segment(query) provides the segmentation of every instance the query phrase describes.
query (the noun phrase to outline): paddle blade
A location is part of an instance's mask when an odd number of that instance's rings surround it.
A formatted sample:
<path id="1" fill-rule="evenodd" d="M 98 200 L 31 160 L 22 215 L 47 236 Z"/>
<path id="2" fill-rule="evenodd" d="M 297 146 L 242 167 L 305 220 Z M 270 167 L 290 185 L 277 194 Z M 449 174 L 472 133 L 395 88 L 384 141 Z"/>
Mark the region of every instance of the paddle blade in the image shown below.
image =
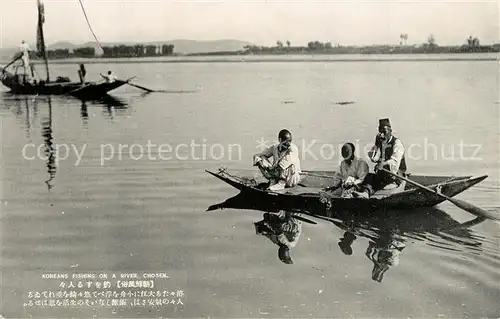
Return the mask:
<path id="1" fill-rule="evenodd" d="M 150 93 L 152 92 L 156 92 L 155 91 L 145 87 L 135 84 L 127 82 L 127 84 L 131 85 L 132 86 L 146 91 Z"/>
<path id="2" fill-rule="evenodd" d="M 499 221 L 500 219 L 500 218 L 485 210 L 462 200 L 454 198 L 449 198 L 448 200 L 458 207 L 476 216 L 481 217 L 488 218 L 490 219 Z"/>

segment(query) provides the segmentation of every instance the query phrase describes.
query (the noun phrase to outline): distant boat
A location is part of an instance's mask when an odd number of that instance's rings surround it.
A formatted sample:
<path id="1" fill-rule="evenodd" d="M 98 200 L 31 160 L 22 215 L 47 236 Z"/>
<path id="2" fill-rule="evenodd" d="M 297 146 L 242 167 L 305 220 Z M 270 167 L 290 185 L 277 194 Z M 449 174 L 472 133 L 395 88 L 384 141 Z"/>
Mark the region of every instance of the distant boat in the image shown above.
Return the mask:
<path id="1" fill-rule="evenodd" d="M 6 66 L 2 70 L 0 74 L 0 78 L 3 85 L 11 89 L 10 93 L 16 94 L 41 95 L 70 95 L 82 98 L 99 98 L 105 95 L 110 91 L 129 83 L 128 80 L 117 80 L 110 82 L 72 82 L 66 77 L 57 77 L 55 81 L 50 80 L 49 70 L 43 30 L 43 24 L 45 19 L 44 14 L 44 6 L 40 0 L 38 0 L 38 17 L 37 40 L 37 52 L 42 56 L 45 63 L 46 71 L 47 76 L 45 80 L 39 80 L 27 81 L 25 73 L 18 72 L 19 68 L 25 69 L 21 66 L 15 66 L 13 73 L 6 71 L 7 68 L 22 57 L 22 54 L 18 56 Z M 31 71 L 33 76 L 35 71 L 31 64 Z"/>
<path id="2" fill-rule="evenodd" d="M 353 104 L 356 102 L 352 101 L 345 101 L 341 102 L 337 102 L 334 104 L 340 105 L 344 105 Z"/>

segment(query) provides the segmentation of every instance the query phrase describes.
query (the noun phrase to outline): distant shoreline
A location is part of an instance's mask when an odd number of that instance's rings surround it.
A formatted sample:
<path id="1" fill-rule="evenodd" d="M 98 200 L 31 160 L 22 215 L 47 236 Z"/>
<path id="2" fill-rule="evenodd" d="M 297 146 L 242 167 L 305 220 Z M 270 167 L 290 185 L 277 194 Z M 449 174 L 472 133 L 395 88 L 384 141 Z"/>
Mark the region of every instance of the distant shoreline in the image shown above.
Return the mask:
<path id="1" fill-rule="evenodd" d="M 55 59 L 49 60 L 49 64 L 121 64 L 144 63 L 247 63 L 259 63 L 278 62 L 282 63 L 301 62 L 320 62 L 324 63 L 345 62 L 430 62 L 441 61 L 445 62 L 462 61 L 499 61 L 499 56 L 496 57 L 486 54 L 486 56 L 477 56 L 480 54 L 474 54 L 474 56 L 468 56 L 465 54 L 458 53 L 454 54 L 423 54 L 419 56 L 415 54 L 404 54 L 398 55 L 378 54 L 374 55 L 362 54 L 347 55 L 351 58 L 340 57 L 337 55 L 291 55 L 285 58 L 281 55 L 263 56 L 255 55 L 251 56 L 245 55 L 229 55 L 183 56 L 156 58 L 142 57 L 144 58 L 81 58 Z M 34 60 L 33 64 L 44 64 L 39 60 Z M 0 60 L 1 63 L 8 63 L 8 60 Z"/>

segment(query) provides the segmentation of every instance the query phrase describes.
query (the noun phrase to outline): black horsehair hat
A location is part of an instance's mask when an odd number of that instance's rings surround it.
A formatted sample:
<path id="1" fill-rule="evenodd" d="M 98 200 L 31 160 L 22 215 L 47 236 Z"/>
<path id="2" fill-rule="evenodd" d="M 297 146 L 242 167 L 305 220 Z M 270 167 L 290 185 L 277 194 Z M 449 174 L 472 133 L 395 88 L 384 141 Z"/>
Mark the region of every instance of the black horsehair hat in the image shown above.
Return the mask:
<path id="1" fill-rule="evenodd" d="M 385 118 L 383 119 L 379 119 L 379 127 L 383 127 L 386 126 L 391 127 L 390 121 L 389 118 Z"/>
<path id="2" fill-rule="evenodd" d="M 278 256 L 281 261 L 286 264 L 293 264 L 293 261 L 290 256 L 288 247 L 284 245 L 280 245 L 280 247 L 278 251 Z"/>

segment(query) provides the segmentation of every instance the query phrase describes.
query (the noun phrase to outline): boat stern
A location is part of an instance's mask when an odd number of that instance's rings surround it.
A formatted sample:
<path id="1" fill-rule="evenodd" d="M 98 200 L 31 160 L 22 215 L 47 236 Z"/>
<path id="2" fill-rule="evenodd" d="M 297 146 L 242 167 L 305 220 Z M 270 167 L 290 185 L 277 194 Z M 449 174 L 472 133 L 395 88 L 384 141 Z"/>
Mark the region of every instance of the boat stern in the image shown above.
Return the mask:
<path id="1" fill-rule="evenodd" d="M 473 186 L 481 182 L 486 179 L 489 175 L 481 175 L 483 176 L 470 177 L 467 179 L 459 180 L 455 180 L 450 182 L 443 185 L 437 185 L 436 190 L 441 192 L 449 197 L 452 197 L 459 194 Z"/>
<path id="2" fill-rule="evenodd" d="M 68 93 L 74 96 L 80 98 L 87 98 L 89 99 L 103 97 L 109 92 L 118 88 L 128 83 L 121 80 L 117 80 L 110 83 L 101 82 L 103 83 L 92 83 L 85 85 Z"/>
<path id="3" fill-rule="evenodd" d="M 378 203 L 380 207 L 385 208 L 400 209 L 404 209 L 426 207 L 431 207 L 439 204 L 445 201 L 445 199 L 437 194 L 440 193 L 449 197 L 453 197 L 463 192 L 473 186 L 479 183 L 488 177 L 487 175 L 480 176 L 454 179 L 426 186 L 436 192 L 435 194 L 421 189 L 415 188 L 382 198 Z"/>

